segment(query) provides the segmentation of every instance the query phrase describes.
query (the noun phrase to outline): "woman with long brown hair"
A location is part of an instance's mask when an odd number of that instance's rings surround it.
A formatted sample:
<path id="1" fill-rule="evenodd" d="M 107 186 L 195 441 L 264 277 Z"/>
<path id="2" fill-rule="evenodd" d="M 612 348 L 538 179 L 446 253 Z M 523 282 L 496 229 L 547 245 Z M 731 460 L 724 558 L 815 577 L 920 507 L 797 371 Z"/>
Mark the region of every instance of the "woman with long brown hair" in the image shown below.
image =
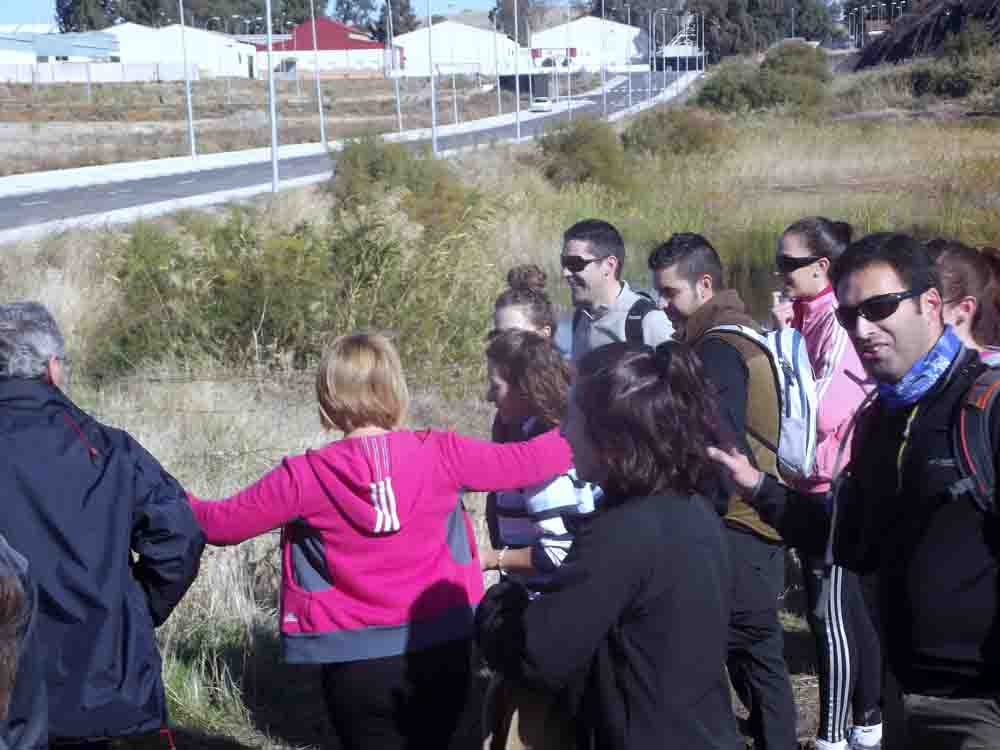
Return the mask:
<path id="1" fill-rule="evenodd" d="M 725 670 L 731 585 L 727 548 L 718 514 L 701 492 L 719 479 L 706 449 L 721 442 L 716 405 L 697 357 L 684 344 L 668 342 L 656 348 L 616 342 L 583 356 L 560 429 L 571 446 L 579 479 L 601 485 L 605 494 L 596 512 L 578 521 L 571 553 L 549 582 L 543 595 L 533 598 L 509 581 L 492 588 L 477 610 L 478 640 L 489 663 L 510 679 L 521 680 L 554 694 L 573 696 L 569 704 L 579 747 L 598 747 L 607 750 L 649 750 L 672 747 L 688 750 L 735 750 L 743 745 L 736 731 Z"/>
<path id="2" fill-rule="evenodd" d="M 935 256 L 944 298 L 942 313 L 945 323 L 952 326 L 959 337 L 967 347 L 982 351 L 985 357 L 1000 357 L 1000 275 L 1000 248 L 984 247 L 979 250 L 956 241 L 938 238 L 927 243 L 928 250 Z"/>

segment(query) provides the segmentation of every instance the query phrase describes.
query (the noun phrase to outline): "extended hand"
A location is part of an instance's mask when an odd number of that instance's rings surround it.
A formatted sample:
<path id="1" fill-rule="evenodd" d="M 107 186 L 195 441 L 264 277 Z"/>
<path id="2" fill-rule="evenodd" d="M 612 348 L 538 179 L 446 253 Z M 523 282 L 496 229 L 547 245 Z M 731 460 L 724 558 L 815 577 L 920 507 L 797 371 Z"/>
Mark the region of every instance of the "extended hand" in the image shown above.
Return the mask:
<path id="1" fill-rule="evenodd" d="M 736 485 L 741 494 L 748 497 L 753 493 L 761 480 L 763 474 L 753 467 L 746 456 L 736 448 L 727 453 L 714 447 L 708 447 L 707 451 L 710 458 L 724 467 Z"/>

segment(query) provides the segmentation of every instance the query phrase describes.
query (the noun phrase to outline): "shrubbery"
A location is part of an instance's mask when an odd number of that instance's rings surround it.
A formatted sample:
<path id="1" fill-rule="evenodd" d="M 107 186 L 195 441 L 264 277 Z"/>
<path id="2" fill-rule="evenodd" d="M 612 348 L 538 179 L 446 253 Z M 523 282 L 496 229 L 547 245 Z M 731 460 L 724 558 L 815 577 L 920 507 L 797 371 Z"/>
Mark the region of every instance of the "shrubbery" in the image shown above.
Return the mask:
<path id="1" fill-rule="evenodd" d="M 806 44 L 785 44 L 771 52 L 760 67 L 745 61 L 732 61 L 719 66 L 700 91 L 696 101 L 700 105 L 724 112 L 752 111 L 783 105 L 804 109 L 815 107 L 826 97 L 826 86 L 832 77 L 823 52 Z"/>
<path id="2" fill-rule="evenodd" d="M 582 118 L 540 139 L 539 146 L 542 160 L 541 169 L 546 178 L 558 186 L 589 182 L 620 191 L 626 191 L 631 183 L 631 171 L 628 167 L 625 151 L 616 133 L 608 123 L 596 119 Z"/>
<path id="3" fill-rule="evenodd" d="M 400 189 L 404 191 L 400 206 L 410 220 L 424 227 L 432 237 L 442 237 L 459 229 L 464 221 L 479 207 L 481 196 L 465 184 L 446 161 L 432 158 L 428 153 L 416 153 L 402 145 L 388 142 L 373 136 L 350 142 L 337 157 L 337 169 L 332 190 L 342 208 L 349 209 L 378 200 L 387 193 Z"/>
<path id="4" fill-rule="evenodd" d="M 483 279 L 475 247 L 459 246 L 455 240 L 434 240 L 408 222 L 399 210 L 399 197 L 390 195 L 374 203 L 340 210 L 334 223 L 320 227 L 305 223 L 293 228 L 272 228 L 261 214 L 247 209 L 234 209 L 228 216 L 193 232 L 140 223 L 109 249 L 104 266 L 122 291 L 120 300 L 86 366 L 91 373 L 112 374 L 126 372 L 148 362 L 207 360 L 232 367 L 256 366 L 309 367 L 332 336 L 364 328 L 396 332 L 401 355 L 427 378 L 477 357 L 499 280 Z"/>
<path id="5" fill-rule="evenodd" d="M 730 146 L 734 140 L 734 131 L 722 119 L 703 110 L 685 107 L 674 109 L 656 110 L 641 115 L 623 132 L 622 141 L 626 150 L 665 155 L 681 155 L 717 152 Z"/>

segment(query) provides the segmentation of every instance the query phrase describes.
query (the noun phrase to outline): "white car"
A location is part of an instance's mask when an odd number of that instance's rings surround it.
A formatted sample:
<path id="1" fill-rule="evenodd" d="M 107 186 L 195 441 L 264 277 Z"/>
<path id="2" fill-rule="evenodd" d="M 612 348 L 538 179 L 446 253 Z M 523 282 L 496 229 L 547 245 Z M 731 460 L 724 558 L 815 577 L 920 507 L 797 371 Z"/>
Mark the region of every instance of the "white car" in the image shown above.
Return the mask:
<path id="1" fill-rule="evenodd" d="M 529 111 L 534 112 L 551 112 L 553 108 L 553 103 L 548 97 L 536 97 L 531 100 Z"/>

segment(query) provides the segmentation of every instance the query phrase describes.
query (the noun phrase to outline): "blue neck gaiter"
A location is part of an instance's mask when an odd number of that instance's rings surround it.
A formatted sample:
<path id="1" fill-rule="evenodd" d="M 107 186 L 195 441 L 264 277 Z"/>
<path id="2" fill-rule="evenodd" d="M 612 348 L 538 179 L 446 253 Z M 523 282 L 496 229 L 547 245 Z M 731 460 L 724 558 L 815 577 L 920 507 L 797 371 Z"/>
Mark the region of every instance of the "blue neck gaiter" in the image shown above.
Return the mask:
<path id="1" fill-rule="evenodd" d="M 944 332 L 931 350 L 923 357 L 915 362 L 908 372 L 896 383 L 878 383 L 879 397 L 889 411 L 894 411 L 913 405 L 929 392 L 956 359 L 963 349 L 961 341 L 951 326 L 946 326 Z"/>

